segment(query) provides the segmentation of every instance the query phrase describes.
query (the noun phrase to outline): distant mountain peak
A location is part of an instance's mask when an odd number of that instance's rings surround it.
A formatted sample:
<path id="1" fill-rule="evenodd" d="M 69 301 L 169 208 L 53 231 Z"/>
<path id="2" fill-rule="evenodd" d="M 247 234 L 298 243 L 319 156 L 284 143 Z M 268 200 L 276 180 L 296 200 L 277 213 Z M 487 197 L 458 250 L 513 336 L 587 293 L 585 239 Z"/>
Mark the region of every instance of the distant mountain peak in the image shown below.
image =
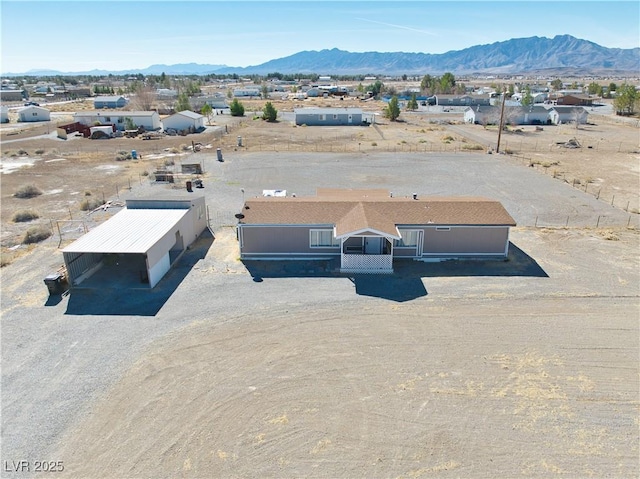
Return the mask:
<path id="1" fill-rule="evenodd" d="M 536 71 L 560 71 L 568 69 L 586 74 L 629 73 L 639 73 L 640 48 L 626 49 L 604 47 L 590 41 L 577 38 L 567 34 L 561 34 L 550 38 L 537 36 L 507 40 L 439 54 L 396 52 L 349 52 L 335 47 L 318 51 L 302 51 L 286 57 L 275 59 L 259 65 L 244 67 L 230 67 L 223 65 L 200 64 L 195 62 L 171 65 L 156 64 L 144 69 L 116 71 L 96 70 L 89 72 L 64 73 L 52 70 L 35 69 L 23 74 L 4 73 L 5 76 L 29 75 L 83 75 L 131 74 L 158 75 L 162 73 L 173 75 L 240 74 L 264 74 L 279 72 L 283 74 L 310 73 L 342 75 L 373 74 L 394 75 L 405 74 L 414 75 L 451 73 L 458 74 L 520 74 Z"/>

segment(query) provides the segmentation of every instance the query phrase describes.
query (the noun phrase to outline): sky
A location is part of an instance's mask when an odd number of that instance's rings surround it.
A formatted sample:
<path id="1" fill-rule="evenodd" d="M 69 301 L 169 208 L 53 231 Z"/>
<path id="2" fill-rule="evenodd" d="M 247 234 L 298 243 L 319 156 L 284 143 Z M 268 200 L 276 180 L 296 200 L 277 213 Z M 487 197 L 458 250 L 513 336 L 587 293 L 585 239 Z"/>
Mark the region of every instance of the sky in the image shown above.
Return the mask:
<path id="1" fill-rule="evenodd" d="M 621 1 L 528 1 L 522 0 L 476 1 L 376 1 L 226 1 L 112 0 L 56 1 L 0 0 L 1 42 L 0 73 L 23 73 L 37 69 L 50 69 L 66 72 L 90 71 L 95 69 L 115 71 L 145 68 L 153 64 L 193 63 L 244 67 L 259 64 L 306 50 L 339 49 L 354 52 L 416 52 L 436 54 L 512 39 L 536 36 L 552 38 L 556 35 L 568 34 L 610 48 L 640 48 L 640 4 L 639 0 Z"/>

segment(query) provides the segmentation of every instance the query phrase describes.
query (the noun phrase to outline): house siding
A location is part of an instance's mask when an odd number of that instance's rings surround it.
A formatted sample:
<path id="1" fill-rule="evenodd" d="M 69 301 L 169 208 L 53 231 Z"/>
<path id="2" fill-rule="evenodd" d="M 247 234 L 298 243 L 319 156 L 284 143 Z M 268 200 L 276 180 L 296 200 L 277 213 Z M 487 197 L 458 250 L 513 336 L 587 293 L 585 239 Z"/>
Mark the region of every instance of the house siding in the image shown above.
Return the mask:
<path id="1" fill-rule="evenodd" d="M 320 126 L 358 126 L 362 125 L 363 115 L 361 111 L 344 111 L 332 109 L 312 109 L 312 111 L 307 111 L 302 110 L 295 110 L 295 125 Z M 351 121 L 348 120 L 351 116 Z"/>
<path id="2" fill-rule="evenodd" d="M 135 112 L 119 112 L 115 113 L 103 112 L 78 112 L 74 114 L 74 121 L 87 126 L 93 126 L 97 121 L 101 124 L 115 124 L 117 129 L 121 131 L 125 129 L 125 118 L 131 118 L 134 124 L 139 127 L 141 126 L 148 130 L 157 130 L 161 128 L 161 124 L 159 116 L 156 111 L 148 115 L 136 115 Z"/>
<path id="3" fill-rule="evenodd" d="M 310 229 L 333 229 L 333 225 L 274 226 L 257 226 L 239 225 L 239 237 L 241 244 L 242 258 L 269 256 L 287 256 L 298 255 L 313 256 L 340 255 L 340 248 L 310 248 Z"/>
<path id="4" fill-rule="evenodd" d="M 448 231 L 439 231 L 434 227 L 423 228 L 423 257 L 463 255 L 461 256 L 488 255 L 495 255 L 504 256 L 508 241 L 509 227 L 496 227 L 482 226 L 478 227 L 460 226 L 451 226 Z"/>

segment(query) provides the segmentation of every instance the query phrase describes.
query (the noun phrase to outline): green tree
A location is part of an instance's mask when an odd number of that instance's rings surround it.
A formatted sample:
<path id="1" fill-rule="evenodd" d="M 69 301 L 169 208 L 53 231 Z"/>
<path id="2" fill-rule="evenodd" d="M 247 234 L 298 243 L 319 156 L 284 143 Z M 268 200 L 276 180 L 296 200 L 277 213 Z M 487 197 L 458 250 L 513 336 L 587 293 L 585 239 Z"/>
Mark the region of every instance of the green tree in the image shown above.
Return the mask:
<path id="1" fill-rule="evenodd" d="M 207 117 L 209 125 L 210 123 L 211 125 L 212 107 L 207 103 L 205 103 L 201 109 L 200 113 L 203 115 Z"/>
<path id="2" fill-rule="evenodd" d="M 554 79 L 550 84 L 550 85 L 553 89 L 557 91 L 562 89 L 563 85 L 563 83 L 561 79 Z"/>
<path id="3" fill-rule="evenodd" d="M 231 103 L 229 107 L 232 116 L 244 116 L 245 110 L 245 109 L 241 102 L 236 98 Z"/>
<path id="4" fill-rule="evenodd" d="M 588 94 L 592 95 L 596 95 L 601 97 L 603 93 L 603 87 L 597 83 L 593 82 L 588 85 L 587 90 Z"/>
<path id="5" fill-rule="evenodd" d="M 440 79 L 439 81 L 440 93 L 449 94 L 454 90 L 456 84 L 454 75 L 450 72 L 446 72 Z"/>
<path id="6" fill-rule="evenodd" d="M 384 87 L 384 85 L 381 81 L 377 80 L 376 82 L 370 85 L 367 89 L 367 91 L 371 91 L 374 98 L 378 98 L 380 94 Z"/>
<path id="7" fill-rule="evenodd" d="M 269 95 L 269 91 L 266 83 L 263 83 L 261 89 L 261 94 L 263 99 L 268 99 Z"/>
<path id="8" fill-rule="evenodd" d="M 137 127 L 132 119 L 133 118 L 127 117 L 124 118 L 125 128 L 127 130 L 135 130 L 138 128 Z"/>
<path id="9" fill-rule="evenodd" d="M 398 104 L 398 100 L 397 96 L 393 96 L 390 100 L 387 106 L 384 110 L 384 116 L 391 121 L 397 120 L 400 114 L 400 109 Z"/>
<path id="10" fill-rule="evenodd" d="M 165 88 L 169 89 L 171 85 L 170 80 L 163 71 L 162 73 L 159 80 L 160 84 Z"/>
<path id="11" fill-rule="evenodd" d="M 527 86 L 524 91 L 523 96 L 522 94 L 521 104 L 524 106 L 528 106 L 533 104 L 534 100 L 529 87 Z"/>
<path id="12" fill-rule="evenodd" d="M 274 107 L 271 102 L 267 102 L 264 107 L 263 110 L 263 114 L 262 119 L 263 119 L 269 122 L 275 122 L 277 118 L 277 111 Z"/>
<path id="13" fill-rule="evenodd" d="M 633 115 L 640 101 L 640 95 L 634 86 L 623 83 L 616 91 L 616 96 L 613 102 L 613 105 L 617 115 Z"/>
<path id="14" fill-rule="evenodd" d="M 420 88 L 428 94 L 433 94 L 435 91 L 435 80 L 432 76 L 427 74 L 423 78 L 421 82 Z"/>
<path id="15" fill-rule="evenodd" d="M 414 111 L 418 109 L 418 104 L 415 92 L 414 94 L 412 94 L 410 99 L 407 103 L 407 109 L 410 110 Z"/>
<path id="16" fill-rule="evenodd" d="M 191 106 L 189 101 L 189 97 L 186 93 L 182 93 L 178 95 L 177 100 L 175 107 L 175 111 L 178 112 L 187 110 L 191 110 Z"/>

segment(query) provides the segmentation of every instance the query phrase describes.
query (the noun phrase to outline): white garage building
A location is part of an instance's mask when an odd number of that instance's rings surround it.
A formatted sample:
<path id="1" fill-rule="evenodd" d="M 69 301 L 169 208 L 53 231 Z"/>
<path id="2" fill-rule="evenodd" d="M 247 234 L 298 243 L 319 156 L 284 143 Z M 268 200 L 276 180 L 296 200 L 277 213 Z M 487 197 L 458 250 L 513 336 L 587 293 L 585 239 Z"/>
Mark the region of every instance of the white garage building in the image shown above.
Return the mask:
<path id="1" fill-rule="evenodd" d="M 63 249 L 64 262 L 67 270 L 68 280 L 71 287 L 127 288 L 135 287 L 153 288 L 184 252 L 189 245 L 195 241 L 207 226 L 206 211 L 204 196 L 185 199 L 143 199 L 127 200 L 126 207 L 108 220 Z"/>
<path id="2" fill-rule="evenodd" d="M 203 115 L 186 110 L 174 114 L 162 120 L 163 130 L 173 129 L 180 131 L 186 130 L 197 131 L 206 127 L 204 123 L 205 119 Z"/>
<path id="3" fill-rule="evenodd" d="M 29 122 L 50 121 L 50 111 L 45 108 L 31 105 L 18 110 L 18 122 Z"/>

